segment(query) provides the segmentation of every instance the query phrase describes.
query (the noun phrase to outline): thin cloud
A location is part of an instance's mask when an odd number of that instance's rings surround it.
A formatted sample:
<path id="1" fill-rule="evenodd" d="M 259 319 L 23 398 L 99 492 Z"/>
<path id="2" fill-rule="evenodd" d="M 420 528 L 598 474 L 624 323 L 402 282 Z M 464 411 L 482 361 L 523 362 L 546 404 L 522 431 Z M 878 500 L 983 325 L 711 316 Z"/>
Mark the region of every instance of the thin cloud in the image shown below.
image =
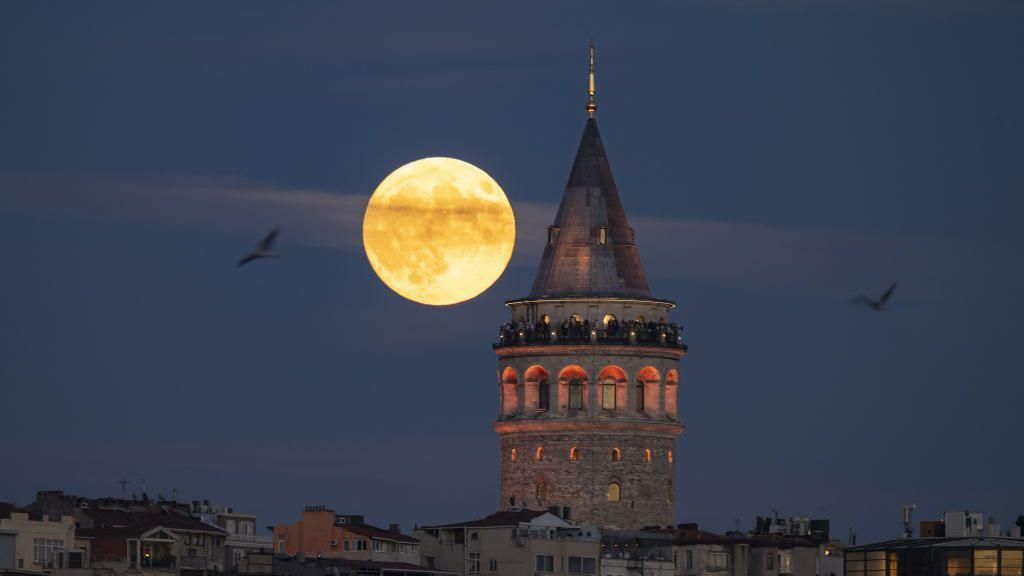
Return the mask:
<path id="1" fill-rule="evenodd" d="M 649 276 L 690 279 L 728 287 L 848 296 L 851 290 L 871 289 L 897 279 L 913 278 L 919 284 L 947 282 L 951 262 L 964 267 L 972 261 L 952 240 L 859 232 L 807 229 L 725 221 L 637 217 L 631 219 Z M 0 211 L 44 213 L 68 217 L 131 222 L 253 238 L 273 225 L 282 225 L 291 244 L 347 251 L 362 251 L 361 224 L 368 196 L 276 187 L 238 180 L 189 177 L 137 177 L 0 175 Z M 515 202 L 517 239 L 512 266 L 533 266 L 539 261 L 548 225 L 552 222 L 558 206 L 552 203 Z"/>

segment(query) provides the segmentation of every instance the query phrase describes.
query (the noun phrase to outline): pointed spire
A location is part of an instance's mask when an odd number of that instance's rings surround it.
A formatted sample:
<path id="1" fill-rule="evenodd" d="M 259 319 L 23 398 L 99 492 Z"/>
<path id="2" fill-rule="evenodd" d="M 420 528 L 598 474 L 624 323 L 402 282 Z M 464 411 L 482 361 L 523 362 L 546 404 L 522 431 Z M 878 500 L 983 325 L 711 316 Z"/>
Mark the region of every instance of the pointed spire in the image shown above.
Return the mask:
<path id="1" fill-rule="evenodd" d="M 586 109 L 588 114 L 588 118 L 594 118 L 597 107 L 595 96 L 596 89 L 595 84 L 595 58 L 594 60 L 595 45 L 592 39 L 589 44 L 589 73 L 588 96 L 588 101 Z"/>

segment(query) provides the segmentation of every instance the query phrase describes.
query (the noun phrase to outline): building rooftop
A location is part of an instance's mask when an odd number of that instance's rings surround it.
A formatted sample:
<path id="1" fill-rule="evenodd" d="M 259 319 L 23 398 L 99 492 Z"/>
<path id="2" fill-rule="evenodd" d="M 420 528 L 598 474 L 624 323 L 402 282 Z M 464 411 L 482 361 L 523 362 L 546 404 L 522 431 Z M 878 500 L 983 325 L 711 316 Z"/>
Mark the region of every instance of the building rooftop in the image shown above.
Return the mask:
<path id="1" fill-rule="evenodd" d="M 431 526 L 424 526 L 420 528 L 422 529 L 458 528 L 467 527 L 514 527 L 523 523 L 527 523 L 536 518 L 548 513 L 547 511 L 525 510 L 508 510 L 497 512 L 488 516 L 479 519 L 462 522 Z"/>
<path id="2" fill-rule="evenodd" d="M 943 537 L 921 538 L 907 538 L 895 539 L 857 546 L 846 547 L 846 553 L 856 552 L 919 548 L 1017 548 L 1024 549 L 1024 538 L 985 536 L 975 536 L 973 537 Z"/>

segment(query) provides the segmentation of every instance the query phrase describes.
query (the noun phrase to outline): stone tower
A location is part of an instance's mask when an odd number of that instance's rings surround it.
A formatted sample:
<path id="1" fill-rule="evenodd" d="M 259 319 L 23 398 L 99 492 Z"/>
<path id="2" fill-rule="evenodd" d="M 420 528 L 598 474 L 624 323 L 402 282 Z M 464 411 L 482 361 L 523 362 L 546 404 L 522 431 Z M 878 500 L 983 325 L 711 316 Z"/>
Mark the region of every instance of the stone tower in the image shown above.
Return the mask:
<path id="1" fill-rule="evenodd" d="M 651 296 L 634 238 L 621 203 L 595 119 L 593 49 L 591 45 L 588 117 L 554 224 L 548 228 L 547 244 L 529 297 L 508 301 L 512 320 L 503 326 L 495 350 L 498 357 L 500 412 L 494 428 L 500 436 L 502 506 L 541 509 L 556 507 L 573 520 L 612 528 L 629 529 L 674 524 L 674 452 L 677 436 L 684 430 L 677 413 L 678 363 L 687 351 L 680 328 L 668 319 L 674 302 Z"/>

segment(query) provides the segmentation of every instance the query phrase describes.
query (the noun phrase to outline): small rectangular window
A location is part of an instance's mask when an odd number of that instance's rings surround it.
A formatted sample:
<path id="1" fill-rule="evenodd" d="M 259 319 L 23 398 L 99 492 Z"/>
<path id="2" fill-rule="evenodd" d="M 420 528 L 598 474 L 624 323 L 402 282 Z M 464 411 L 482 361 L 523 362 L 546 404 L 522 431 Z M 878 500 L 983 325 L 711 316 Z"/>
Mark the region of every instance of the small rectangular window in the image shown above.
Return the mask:
<path id="1" fill-rule="evenodd" d="M 491 572 L 497 571 L 498 567 L 497 566 L 498 564 L 497 559 L 493 558 L 489 560 L 489 568 Z"/>
<path id="2" fill-rule="evenodd" d="M 607 245 L 607 226 L 601 226 L 599 230 L 599 241 L 600 245 Z"/>
<path id="3" fill-rule="evenodd" d="M 554 245 L 554 244 L 558 237 L 560 229 L 555 226 L 550 226 L 548 229 L 548 245 Z"/>
<path id="4" fill-rule="evenodd" d="M 536 555 L 536 572 L 547 572 L 549 573 L 554 572 L 554 568 L 553 555 Z"/>
<path id="5" fill-rule="evenodd" d="M 687 550 L 686 553 L 686 568 L 688 569 L 692 569 L 693 567 L 693 551 L 691 550 Z"/>
<path id="6" fill-rule="evenodd" d="M 469 555 L 469 564 L 470 562 L 469 571 L 470 574 L 480 574 L 480 552 L 470 552 Z"/>

